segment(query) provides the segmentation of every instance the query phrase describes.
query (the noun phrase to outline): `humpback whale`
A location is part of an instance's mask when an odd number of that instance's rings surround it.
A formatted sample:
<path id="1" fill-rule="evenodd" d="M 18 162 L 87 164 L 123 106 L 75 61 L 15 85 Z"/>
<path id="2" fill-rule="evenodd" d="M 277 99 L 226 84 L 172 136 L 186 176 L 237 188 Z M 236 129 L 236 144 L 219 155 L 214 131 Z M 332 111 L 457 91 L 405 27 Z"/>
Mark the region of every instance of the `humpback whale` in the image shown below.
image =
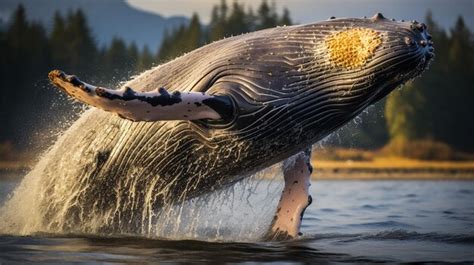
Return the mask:
<path id="1" fill-rule="evenodd" d="M 414 21 L 407 22 L 388 19 L 379 13 L 370 18 L 342 18 L 307 24 L 273 28 L 224 39 L 207 45 L 173 60 L 144 72 L 118 89 L 111 89 L 90 84 L 56 69 L 49 73 L 50 82 L 72 97 L 93 107 L 76 122 L 58 146 L 45 170 L 50 179 L 49 184 L 59 180 L 63 185 L 45 185 L 42 205 L 44 213 L 43 221 L 52 227 L 67 229 L 96 216 L 107 216 L 103 231 L 125 231 L 146 230 L 150 219 L 150 213 L 164 205 L 186 200 L 233 184 L 251 174 L 282 161 L 285 185 L 274 219 L 265 237 L 269 239 L 285 239 L 298 237 L 305 208 L 313 201 L 308 191 L 312 169 L 310 162 L 311 146 L 361 113 L 365 108 L 381 99 L 397 87 L 418 76 L 426 69 L 434 55 L 433 44 L 425 24 Z M 57 198 L 68 192 L 72 192 L 67 200 Z M 81 166 L 73 169 L 67 167 L 71 162 Z"/>

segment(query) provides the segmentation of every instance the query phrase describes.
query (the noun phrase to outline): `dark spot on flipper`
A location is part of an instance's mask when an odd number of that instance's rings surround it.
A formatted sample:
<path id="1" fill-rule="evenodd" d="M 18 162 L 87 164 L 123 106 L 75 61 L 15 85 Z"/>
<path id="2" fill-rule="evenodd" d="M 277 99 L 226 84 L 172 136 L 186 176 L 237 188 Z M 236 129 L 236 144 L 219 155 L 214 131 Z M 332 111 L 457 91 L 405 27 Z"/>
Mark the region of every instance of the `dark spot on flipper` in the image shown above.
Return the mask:
<path id="1" fill-rule="evenodd" d="M 68 77 L 67 75 L 67 81 L 73 85 L 73 86 L 78 87 L 82 85 L 84 84 L 77 78 L 77 77 L 73 75 L 69 75 Z"/>
<path id="2" fill-rule="evenodd" d="M 313 168 L 311 164 L 311 163 L 308 162 L 307 165 L 309 173 L 312 174 L 313 172 Z"/>
<path id="3" fill-rule="evenodd" d="M 87 93 L 89 93 L 92 91 L 85 85 L 83 84 L 79 86 L 80 89 Z"/>
<path id="4" fill-rule="evenodd" d="M 184 118 L 188 118 L 188 116 L 187 115 L 183 115 Z"/>
<path id="5" fill-rule="evenodd" d="M 194 102 L 194 104 L 198 107 L 202 106 L 202 104 L 198 102 Z M 189 104 L 189 103 L 188 102 L 188 104 Z"/>
<path id="6" fill-rule="evenodd" d="M 180 92 L 175 92 L 171 95 L 167 92 L 165 88 L 161 88 L 158 90 L 159 94 L 158 96 L 149 97 L 147 96 L 139 96 L 134 90 L 129 87 L 126 87 L 125 91 L 122 96 L 115 94 L 110 93 L 103 89 L 96 89 L 96 94 L 101 97 L 107 98 L 111 100 L 117 99 L 125 101 L 138 100 L 145 102 L 149 104 L 154 107 L 159 106 L 169 106 L 178 103 L 182 101 Z"/>
<path id="7" fill-rule="evenodd" d="M 123 98 L 127 99 L 128 98 L 133 98 L 135 95 L 135 91 L 129 87 L 126 87 L 124 92 L 123 94 Z"/>
<path id="8" fill-rule="evenodd" d="M 121 114 L 117 114 L 120 118 L 131 121 L 135 121 L 134 120 L 124 116 Z"/>
<path id="9" fill-rule="evenodd" d="M 92 92 L 91 91 L 86 85 L 75 76 L 73 75 L 66 76 L 63 72 L 62 75 L 60 73 L 60 78 L 67 81 L 75 87 L 76 87 L 88 93 Z"/>
<path id="10" fill-rule="evenodd" d="M 299 181 L 294 181 L 293 184 L 297 184 L 298 182 Z"/>
<path id="11" fill-rule="evenodd" d="M 305 162 L 310 173 L 311 175 L 313 172 L 313 168 L 311 164 L 311 152 L 312 154 L 311 148 L 307 148 L 304 152 L 305 156 Z"/>
<path id="12" fill-rule="evenodd" d="M 160 87 L 158 90 L 159 94 L 162 95 L 169 95 L 169 94 L 165 88 L 164 87 Z"/>
<path id="13" fill-rule="evenodd" d="M 300 215 L 300 220 L 302 220 L 304 215 L 305 211 L 310 204 L 311 206 L 313 199 L 312 201 L 312 197 L 310 194 L 308 197 L 308 203 L 307 205 L 303 210 Z"/>
<path id="14" fill-rule="evenodd" d="M 97 96 L 102 97 L 106 97 L 106 95 L 104 95 L 108 92 L 105 91 L 105 89 L 98 87 L 97 87 L 95 91 L 95 94 L 96 92 Z"/>

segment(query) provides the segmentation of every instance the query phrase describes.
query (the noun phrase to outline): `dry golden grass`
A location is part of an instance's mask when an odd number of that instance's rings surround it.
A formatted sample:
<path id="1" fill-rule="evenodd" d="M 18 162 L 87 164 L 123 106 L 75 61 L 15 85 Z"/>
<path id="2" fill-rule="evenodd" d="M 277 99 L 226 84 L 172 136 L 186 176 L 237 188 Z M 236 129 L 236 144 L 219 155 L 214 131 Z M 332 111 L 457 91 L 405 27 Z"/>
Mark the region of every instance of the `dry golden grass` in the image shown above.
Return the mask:
<path id="1" fill-rule="evenodd" d="M 456 154 L 455 158 L 459 159 L 460 157 L 465 160 L 427 160 L 403 157 L 389 154 L 386 148 L 379 151 L 369 151 L 353 149 L 331 148 L 324 148 L 322 149 L 317 149 L 313 152 L 312 163 L 315 170 L 312 178 L 319 179 L 431 179 L 442 180 L 457 179 L 474 180 L 474 160 L 471 155 L 465 154 Z"/>
<path id="2" fill-rule="evenodd" d="M 324 160 L 318 160 L 317 158 L 313 158 L 313 163 L 319 168 L 356 168 L 379 169 L 391 169 L 389 168 L 398 169 L 442 169 L 446 170 L 451 169 L 459 169 L 474 170 L 474 161 L 426 161 L 418 160 L 396 157 L 384 157 L 366 161 L 358 161 L 348 160 L 344 161 Z"/>

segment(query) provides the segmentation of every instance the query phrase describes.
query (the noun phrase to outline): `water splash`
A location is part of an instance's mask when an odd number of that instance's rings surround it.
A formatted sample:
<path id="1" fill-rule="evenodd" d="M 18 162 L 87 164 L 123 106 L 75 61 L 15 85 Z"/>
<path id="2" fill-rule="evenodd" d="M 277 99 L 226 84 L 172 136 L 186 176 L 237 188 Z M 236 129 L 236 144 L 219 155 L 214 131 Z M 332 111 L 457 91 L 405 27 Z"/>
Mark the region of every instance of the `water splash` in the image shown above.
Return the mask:
<path id="1" fill-rule="evenodd" d="M 203 196 L 167 204 L 158 209 L 152 206 L 157 195 L 148 190 L 131 190 L 141 188 L 135 184 L 140 170 L 128 175 L 126 179 L 117 183 L 113 182 L 117 194 L 129 196 L 117 196 L 114 206 L 102 211 L 96 211 L 97 205 L 82 204 L 77 198 L 91 185 L 99 185 L 79 174 L 87 164 L 72 160 L 67 164 L 56 166 L 56 171 L 52 171 L 50 167 L 56 162 L 58 153 L 64 152 L 64 145 L 68 146 L 67 135 L 75 131 L 76 127 L 82 126 L 91 111 L 88 111 L 45 153 L 33 170 L 26 175 L 10 199 L 0 210 L 0 234 L 29 235 L 37 233 L 103 235 L 129 235 L 153 238 L 248 241 L 255 241 L 264 234 L 270 225 L 282 187 L 282 181 L 261 181 L 270 175 L 276 179 L 283 179 L 280 165 L 276 165 L 246 178 L 232 186 Z M 78 211 L 87 212 L 87 215 L 79 214 L 75 216 L 88 216 L 80 220 L 71 220 L 70 211 Z M 134 196 L 143 196 L 145 205 L 141 208 L 134 205 L 140 200 L 135 200 Z M 130 221 L 125 227 L 136 227 L 132 230 L 128 229 L 122 230 L 119 222 Z M 116 215 L 126 215 L 118 219 Z"/>

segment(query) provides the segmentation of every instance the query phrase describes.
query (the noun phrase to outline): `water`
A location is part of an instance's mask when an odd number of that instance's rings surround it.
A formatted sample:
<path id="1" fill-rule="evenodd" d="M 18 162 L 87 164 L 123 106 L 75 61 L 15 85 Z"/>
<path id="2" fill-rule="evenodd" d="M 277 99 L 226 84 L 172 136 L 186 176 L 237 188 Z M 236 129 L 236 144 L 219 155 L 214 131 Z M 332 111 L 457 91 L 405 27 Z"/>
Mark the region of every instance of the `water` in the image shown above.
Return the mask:
<path id="1" fill-rule="evenodd" d="M 197 235 L 187 236 L 193 240 L 153 238 L 132 235 L 56 234 L 38 232 L 27 236 L 9 235 L 0 236 L 0 264 L 49 263 L 100 263 L 129 264 L 161 262 L 181 263 L 198 262 L 258 263 L 265 262 L 284 264 L 292 263 L 385 262 L 466 262 L 471 265 L 474 259 L 474 182 L 458 181 L 314 181 L 311 187 L 314 203 L 308 208 L 303 223 L 302 231 L 304 235 L 301 239 L 285 242 L 263 242 L 243 236 L 247 233 L 253 234 L 256 228 L 266 224 L 271 215 L 281 185 L 280 181 L 253 180 L 233 190 L 233 199 L 226 193 L 221 193 L 221 208 L 214 205 L 207 209 L 202 209 L 198 218 L 203 222 L 198 222 L 201 230 L 193 230 Z M 0 205 L 7 200 L 7 194 L 17 185 L 16 181 L 0 181 Z M 232 201 L 232 206 L 228 205 L 224 201 Z M 238 242 L 227 242 L 228 238 Z"/>

